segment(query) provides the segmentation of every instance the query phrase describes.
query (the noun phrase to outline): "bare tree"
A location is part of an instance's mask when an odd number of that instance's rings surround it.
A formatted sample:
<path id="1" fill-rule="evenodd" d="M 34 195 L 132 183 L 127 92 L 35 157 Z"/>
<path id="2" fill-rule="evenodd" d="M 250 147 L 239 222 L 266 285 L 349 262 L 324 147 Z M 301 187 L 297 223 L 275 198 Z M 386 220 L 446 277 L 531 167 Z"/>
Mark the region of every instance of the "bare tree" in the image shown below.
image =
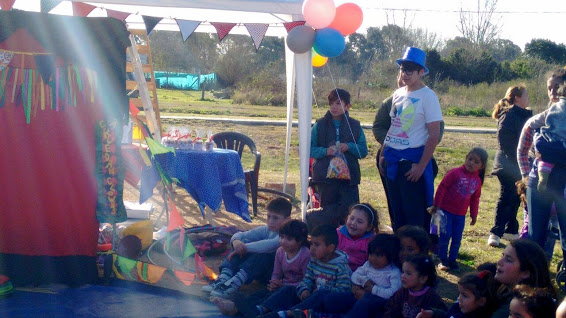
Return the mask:
<path id="1" fill-rule="evenodd" d="M 462 36 L 470 40 L 477 49 L 490 44 L 497 39 L 501 31 L 501 26 L 500 24 L 501 16 L 497 16 L 495 11 L 497 6 L 498 0 L 484 0 L 482 5 L 481 0 L 477 0 L 477 11 L 469 11 L 462 8 L 460 10 L 460 20 L 457 26 Z"/>

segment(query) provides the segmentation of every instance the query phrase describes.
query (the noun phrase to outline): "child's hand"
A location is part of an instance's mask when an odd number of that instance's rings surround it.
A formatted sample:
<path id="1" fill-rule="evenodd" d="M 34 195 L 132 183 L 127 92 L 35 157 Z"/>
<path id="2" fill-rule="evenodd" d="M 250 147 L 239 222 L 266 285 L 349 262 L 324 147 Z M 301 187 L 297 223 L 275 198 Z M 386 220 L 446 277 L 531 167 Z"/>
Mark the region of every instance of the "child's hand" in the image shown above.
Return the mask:
<path id="1" fill-rule="evenodd" d="M 368 280 L 364 285 L 363 287 L 365 291 L 366 292 L 367 292 L 371 293 L 374 285 L 376 285 L 370 280 Z"/>
<path id="2" fill-rule="evenodd" d="M 471 219 L 470 225 L 472 226 L 476 224 L 477 218 L 477 216 L 472 216 Z"/>
<path id="3" fill-rule="evenodd" d="M 345 143 L 341 143 L 337 144 L 337 149 L 338 149 L 340 153 L 344 153 L 349 150 L 349 148 L 347 144 Z"/>
<path id="4" fill-rule="evenodd" d="M 268 283 L 267 288 L 270 291 L 274 291 L 280 288 L 283 284 L 282 280 L 272 280 Z"/>
<path id="5" fill-rule="evenodd" d="M 410 170 L 406 173 L 405 172 L 405 177 L 407 177 L 407 180 L 411 182 L 417 182 L 421 177 L 424 171 L 425 167 L 422 167 L 421 165 L 413 163 Z"/>
<path id="6" fill-rule="evenodd" d="M 247 254 L 247 249 L 246 244 L 239 240 L 234 240 L 232 243 L 234 250 L 239 255 L 244 255 L 246 252 Z"/>
<path id="7" fill-rule="evenodd" d="M 433 316 L 433 311 L 431 310 L 427 310 L 421 309 L 421 312 L 415 317 L 418 318 L 432 318 Z"/>
<path id="8" fill-rule="evenodd" d="M 437 212 L 438 208 L 439 207 L 432 205 L 434 206 L 432 206 L 427 209 L 428 213 L 432 215 Z"/>
<path id="9" fill-rule="evenodd" d="M 329 156 L 335 156 L 337 151 L 337 147 L 335 146 L 331 146 L 327 148 L 326 155 Z"/>
<path id="10" fill-rule="evenodd" d="M 299 298 L 302 300 L 304 300 L 310 296 L 312 294 L 307 290 L 306 290 L 302 292 Z"/>
<path id="11" fill-rule="evenodd" d="M 354 293 L 355 298 L 359 300 L 360 299 L 364 297 L 365 291 L 363 287 L 358 285 L 353 285 L 352 289 L 353 295 Z"/>

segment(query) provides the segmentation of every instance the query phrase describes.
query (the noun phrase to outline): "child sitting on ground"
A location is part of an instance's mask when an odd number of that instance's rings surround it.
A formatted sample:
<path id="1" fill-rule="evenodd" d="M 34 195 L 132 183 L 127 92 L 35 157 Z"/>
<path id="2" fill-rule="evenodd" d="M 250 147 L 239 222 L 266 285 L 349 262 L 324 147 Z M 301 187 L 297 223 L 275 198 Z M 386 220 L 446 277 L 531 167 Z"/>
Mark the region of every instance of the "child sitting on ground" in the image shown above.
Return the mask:
<path id="1" fill-rule="evenodd" d="M 395 292 L 401 288 L 401 273 L 398 267 L 398 260 L 399 240 L 394 234 L 377 234 L 375 238 L 369 243 L 369 260 L 367 261 L 353 273 L 352 278 L 353 285 L 352 292 L 344 293 L 331 293 L 325 297 L 323 309 L 325 313 L 346 313 L 344 318 L 369 317 L 374 317 L 379 313 L 383 311 L 384 306 L 387 301 Z"/>
<path id="2" fill-rule="evenodd" d="M 399 259 L 400 265 L 410 256 L 421 254 L 428 255 L 430 251 L 431 241 L 428 233 L 421 227 L 413 225 L 406 225 L 401 227 L 397 230 L 395 234 L 399 239 L 400 244 L 399 255 Z"/>
<path id="3" fill-rule="evenodd" d="M 337 230 L 339 241 L 337 248 L 348 255 L 348 262 L 352 271 L 354 271 L 368 260 L 368 244 L 375 236 L 374 231 L 378 229 L 379 223 L 377 212 L 369 203 L 360 203 L 352 206 L 345 225 L 341 226 Z"/>
<path id="4" fill-rule="evenodd" d="M 266 204 L 267 216 L 267 225 L 260 226 L 251 230 L 234 234 L 231 239 L 231 245 L 233 249 L 220 266 L 220 274 L 217 280 L 211 284 L 202 288 L 206 292 L 211 292 L 211 296 L 225 298 L 227 298 L 235 294 L 242 285 L 251 283 L 255 279 L 262 280 L 267 282 L 272 272 L 275 255 L 275 252 L 279 246 L 279 231 L 284 222 L 288 220 L 291 214 L 292 206 L 290 202 L 283 198 L 275 198 Z"/>
<path id="5" fill-rule="evenodd" d="M 345 253 L 336 249 L 338 242 L 338 238 L 336 230 L 332 225 L 323 225 L 313 229 L 311 235 L 311 243 L 310 250 L 312 258 L 307 267 L 306 273 L 302 281 L 296 286 L 285 286 L 279 289 L 268 298 L 264 303 L 257 307 L 259 313 L 264 317 L 272 317 L 276 318 L 281 317 L 303 317 L 303 310 L 312 308 L 320 312 L 320 308 L 313 308 L 316 305 L 322 304 L 322 300 L 329 292 L 345 292 L 351 290 L 352 286 L 350 278 L 351 271 L 347 261 L 348 257 Z"/>
<path id="6" fill-rule="evenodd" d="M 384 318 L 415 318 L 423 309 L 427 310 L 436 309 L 446 310 L 446 307 L 441 298 L 435 291 L 433 287 L 436 284 L 437 276 L 434 263 L 428 255 L 419 255 L 410 256 L 403 264 L 401 279 L 402 288 L 395 293 L 389 300 L 385 308 Z"/>
<path id="7" fill-rule="evenodd" d="M 510 304 L 509 309 L 510 313 L 509 317 L 516 318 L 527 318 L 550 317 L 555 317 L 556 308 L 557 309 L 553 293 L 544 288 L 534 288 L 527 285 L 517 285 L 513 291 L 513 298 Z"/>
<path id="8" fill-rule="evenodd" d="M 496 299 L 496 285 L 493 278 L 494 276 L 489 270 L 485 270 L 478 273 L 475 272 L 464 275 L 458 282 L 458 289 L 459 295 L 457 300 L 447 312 L 440 310 L 423 310 L 417 316 L 417 318 L 481 318 L 490 317 L 494 309 L 494 303 Z"/>
<path id="9" fill-rule="evenodd" d="M 238 312 L 247 317 L 254 317 L 258 314 L 255 307 L 264 301 L 275 291 L 283 286 L 295 286 L 302 281 L 308 264 L 311 258 L 307 240 L 308 232 L 306 223 L 298 220 L 291 220 L 284 223 L 279 232 L 280 240 L 279 238 L 280 245 L 276 253 L 273 272 L 269 283 L 266 289 L 262 289 L 248 296 L 240 292 L 236 294 L 234 300 L 230 300 L 216 297 L 212 297 L 211 301 L 215 303 L 224 315 L 236 315 Z"/>
<path id="10" fill-rule="evenodd" d="M 438 268 L 445 271 L 450 269 L 455 270 L 460 269 L 456 261 L 461 243 L 465 222 L 466 213 L 469 207 L 471 220 L 470 225 L 475 225 L 477 218 L 481 189 L 484 179 L 488 155 L 487 151 L 482 148 L 476 147 L 467 154 L 463 165 L 448 172 L 439 184 L 433 205 L 430 210 L 430 214 L 436 214 L 440 216 L 440 235 L 438 243 L 438 255 L 441 261 Z M 450 251 L 448 255 L 448 248 L 450 242 Z"/>

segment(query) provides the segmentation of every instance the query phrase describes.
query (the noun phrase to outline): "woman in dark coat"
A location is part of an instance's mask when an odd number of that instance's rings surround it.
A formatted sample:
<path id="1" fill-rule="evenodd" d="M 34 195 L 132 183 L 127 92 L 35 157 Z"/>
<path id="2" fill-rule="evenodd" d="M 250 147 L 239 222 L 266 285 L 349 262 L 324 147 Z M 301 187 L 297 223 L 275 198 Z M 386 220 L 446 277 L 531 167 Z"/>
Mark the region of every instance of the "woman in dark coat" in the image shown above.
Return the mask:
<path id="1" fill-rule="evenodd" d="M 517 161 L 517 148 L 520 135 L 524 124 L 532 115 L 532 110 L 528 109 L 529 101 L 527 89 L 523 86 L 513 86 L 508 89 L 505 98 L 501 99 L 494 107 L 492 117 L 498 121 L 497 140 L 498 138 L 499 149 L 496 154 L 494 162 L 494 168 L 492 174 L 497 176 L 501 185 L 500 196 L 497 204 L 495 216 L 495 223 L 490 232 L 491 232 L 487 243 L 492 246 L 499 246 L 502 236 L 510 241 L 519 238 L 518 232 L 519 226 L 517 219 L 517 211 L 520 205 L 520 198 L 515 183 L 521 179 L 521 175 Z"/>

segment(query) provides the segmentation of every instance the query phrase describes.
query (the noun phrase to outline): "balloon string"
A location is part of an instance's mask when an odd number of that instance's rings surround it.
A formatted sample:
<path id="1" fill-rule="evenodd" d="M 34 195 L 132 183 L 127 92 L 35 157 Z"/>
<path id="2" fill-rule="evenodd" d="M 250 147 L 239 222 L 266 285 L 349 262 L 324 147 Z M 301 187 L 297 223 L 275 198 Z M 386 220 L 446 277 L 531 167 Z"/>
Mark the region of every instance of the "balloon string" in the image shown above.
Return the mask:
<path id="1" fill-rule="evenodd" d="M 355 146 L 359 156 L 361 159 L 361 152 L 357 143 L 357 141 L 353 133 L 352 129 L 348 120 L 347 119 L 346 111 L 344 107 L 345 106 L 342 101 L 339 94 L 338 93 L 336 84 L 329 67 L 327 62 L 325 66 L 328 73 L 331 79 L 333 85 L 336 92 L 336 96 L 337 96 L 343 111 L 346 118 L 346 123 L 348 126 L 349 131 L 354 141 Z"/>

